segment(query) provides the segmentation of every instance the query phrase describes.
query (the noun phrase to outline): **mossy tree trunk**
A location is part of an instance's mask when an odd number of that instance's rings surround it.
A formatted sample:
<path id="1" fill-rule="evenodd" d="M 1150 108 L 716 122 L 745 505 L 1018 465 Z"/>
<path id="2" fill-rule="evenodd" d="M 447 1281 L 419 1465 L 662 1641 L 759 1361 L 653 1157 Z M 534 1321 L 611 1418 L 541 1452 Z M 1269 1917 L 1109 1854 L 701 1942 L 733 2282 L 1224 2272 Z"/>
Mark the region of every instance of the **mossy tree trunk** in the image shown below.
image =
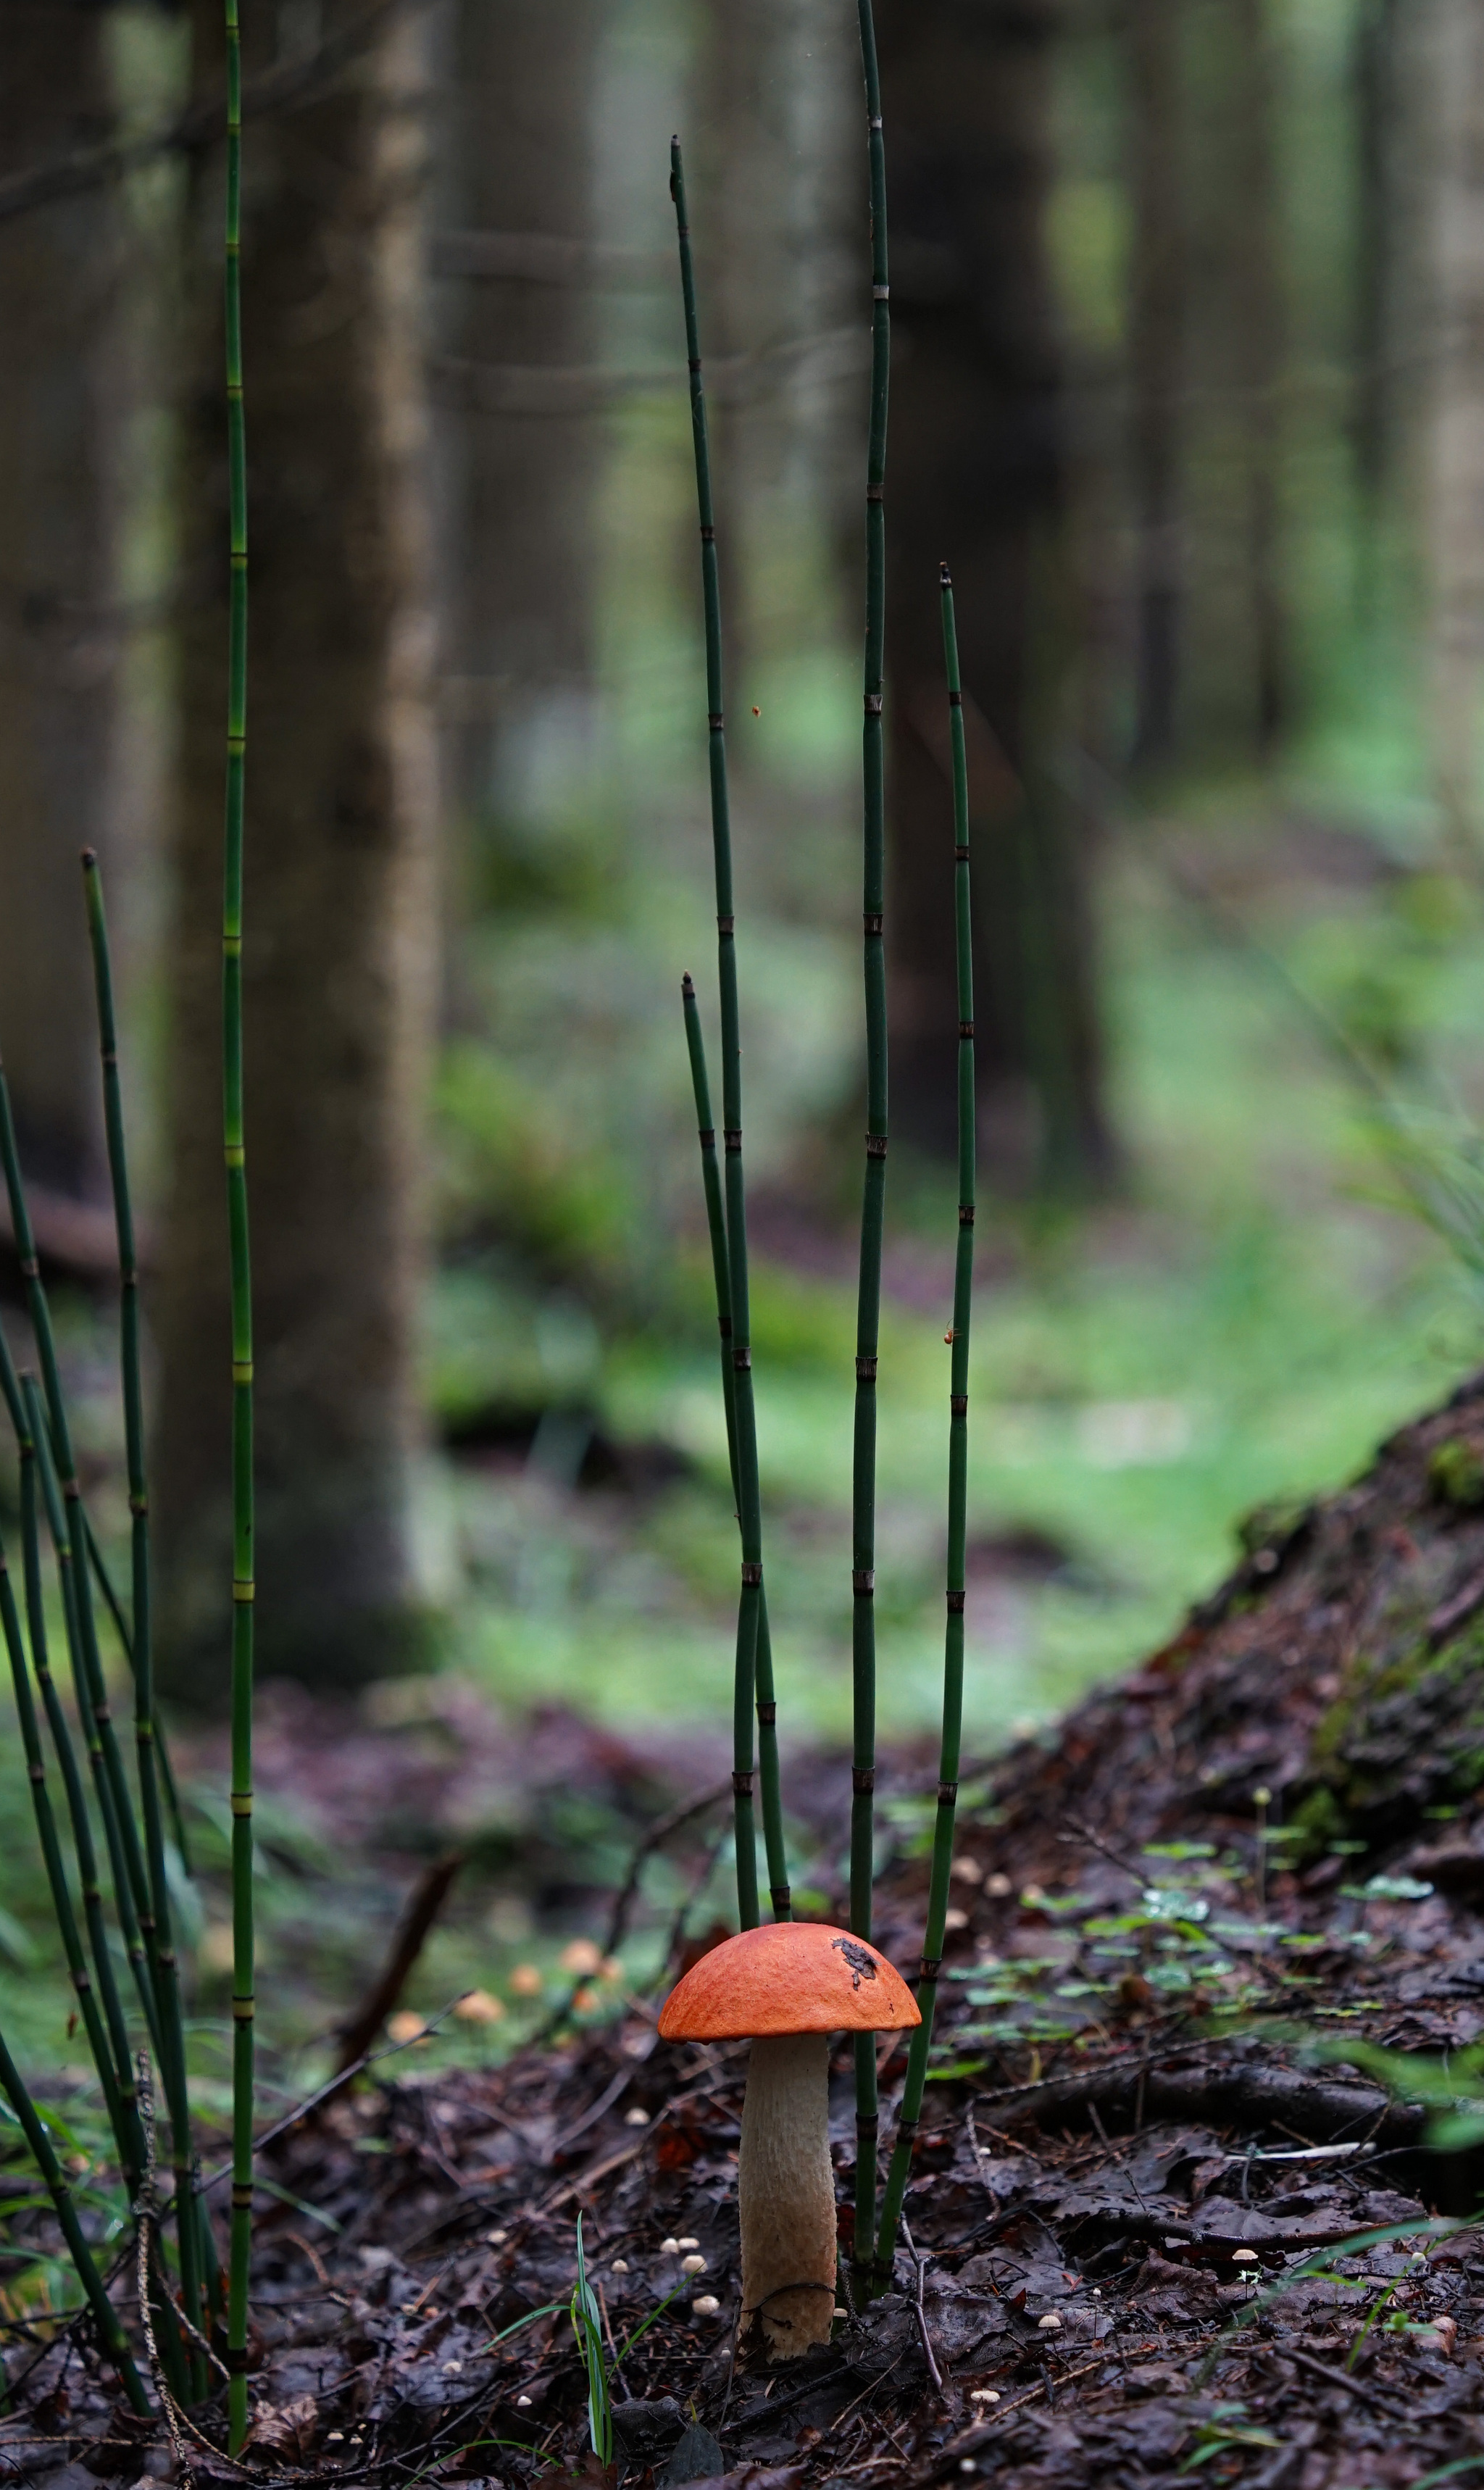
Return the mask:
<path id="1" fill-rule="evenodd" d="M 102 1191 L 102 1129 L 78 853 L 88 843 L 107 854 L 119 643 L 113 590 L 114 490 L 121 413 L 112 304 L 121 274 L 117 217 L 101 191 L 49 205 L 0 225 L 0 334 L 5 340 L 0 423 L 0 1036 L 28 1173 L 37 1184 L 76 1196 Z M 105 137 L 112 120 L 102 14 L 58 8 L 53 0 L 10 0 L 0 14 L 0 174 Z M 47 1231 L 44 1195 L 37 1209 L 44 1249 Z"/>
<path id="2" fill-rule="evenodd" d="M 422 13 L 391 12 L 336 85 L 291 113 L 252 120 L 245 137 L 243 292 L 249 411 L 250 597 L 246 898 L 247 1148 L 252 1194 L 257 1400 L 259 1667 L 325 1684 L 355 1684 L 403 1661 L 417 1633 L 410 1498 L 418 1432 L 414 1346 L 423 1241 L 418 1147 L 434 973 L 436 816 L 419 306 L 427 94 Z M 183 722 L 169 1117 L 173 1166 L 161 1304 L 162 1382 L 155 1466 L 161 1570 L 160 1684 L 180 1700 L 224 1696 L 231 1566 L 225 1194 L 220 1152 L 221 756 L 226 696 L 226 458 L 220 369 L 221 163 L 210 161 L 192 202 L 190 335 L 182 484 L 186 527 Z M 192 0 L 196 86 L 220 94 L 224 42 L 218 0 Z M 265 67 L 280 11 L 245 12 L 244 74 Z M 349 0 L 328 0 L 325 32 L 357 14 Z"/>
<path id="3" fill-rule="evenodd" d="M 889 876 L 887 932 L 891 979 L 892 1131 L 901 1144 L 948 1155 L 954 1147 L 953 912 L 940 835 L 951 770 L 942 699 L 938 563 L 949 561 L 955 584 L 975 835 L 975 956 L 981 1143 L 990 1178 L 1068 1192 L 1104 1176 L 1113 1156 L 1101 1087 L 1101 1047 L 1091 919 L 1091 843 L 1088 826 L 1060 792 L 1051 763 L 1072 638 L 1065 621 L 1063 394 L 1043 228 L 1050 175 L 1051 64 L 1057 21 L 1051 7 L 964 9 L 946 0 L 882 0 L 877 19 L 891 165 L 893 353 L 887 628 Z"/>

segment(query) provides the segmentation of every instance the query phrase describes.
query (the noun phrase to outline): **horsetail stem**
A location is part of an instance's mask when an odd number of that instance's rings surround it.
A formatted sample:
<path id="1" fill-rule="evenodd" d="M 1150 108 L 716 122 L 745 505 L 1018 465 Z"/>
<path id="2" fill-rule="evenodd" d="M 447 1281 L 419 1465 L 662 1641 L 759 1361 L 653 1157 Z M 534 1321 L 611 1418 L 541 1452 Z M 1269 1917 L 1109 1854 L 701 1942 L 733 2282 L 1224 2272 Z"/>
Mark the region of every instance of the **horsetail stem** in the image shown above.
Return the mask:
<path id="1" fill-rule="evenodd" d="M 704 1043 L 693 982 L 688 973 L 683 979 L 683 1000 L 697 1118 L 717 1310 L 722 1388 L 734 1502 L 740 1515 L 734 1369 L 731 1356 L 732 1329 L 728 1247 Z M 791 1918 L 791 1894 L 787 1871 L 766 1589 L 760 1597 L 757 1648 L 756 1705 L 765 1851 L 769 1868 L 771 1901 L 775 1921 Z"/>
<path id="2" fill-rule="evenodd" d="M 114 1783 L 109 1772 L 103 1737 L 111 1727 L 105 1699 L 93 1683 L 78 1608 L 76 1565 L 36 1378 L 27 1373 L 20 1377 L 42 1497 L 58 1571 L 76 1708 L 87 1750 L 112 1875 L 115 1910 L 153 2047 L 159 2051 L 159 2019 L 153 1968 L 134 1908 Z"/>
<path id="3" fill-rule="evenodd" d="M 192 2181 L 189 2109 L 178 1965 L 173 1947 L 157 1758 L 153 1659 L 150 1543 L 140 1348 L 138 1273 L 125 1136 L 110 955 L 101 876 L 96 854 L 89 849 L 82 861 L 100 1042 L 106 1145 L 115 1216 L 121 1291 L 121 1372 L 131 1533 L 132 1663 L 138 1780 L 155 1941 L 152 1959 L 161 2043 L 160 2070 L 170 2125 L 182 2291 L 192 2325 L 201 2319 L 196 2204 Z M 192 2388 L 204 2395 L 207 2376 L 200 2355 L 191 2351 Z"/>
<path id="4" fill-rule="evenodd" d="M 8 1404 L 19 1412 L 20 1511 L 25 1606 L 32 1665 L 63 1780 L 95 1978 L 112 2050 L 115 2084 L 129 2132 L 137 2138 L 133 2067 L 108 1936 L 86 1797 L 64 1706 L 50 1669 L 43 1587 L 36 1453 L 28 1415 L 0 1338 L 0 1375 Z"/>
<path id="5" fill-rule="evenodd" d="M 132 1677 L 134 1670 L 133 1636 L 109 1576 L 90 1519 L 83 1508 L 83 1525 L 89 1565 L 111 1620 L 123 1655 Z M 173 1766 L 163 1726 L 157 1712 L 154 1721 L 154 1744 L 159 1772 L 170 1816 L 171 1830 L 184 1871 L 189 1878 L 194 1874 Z"/>
<path id="6" fill-rule="evenodd" d="M 851 1930 L 868 1940 L 872 1932 L 876 1679 L 874 1594 L 877 1392 L 882 1252 L 887 1140 L 887 1043 L 885 947 L 885 805 L 883 707 L 886 580 L 885 484 L 889 370 L 889 301 L 886 182 L 881 90 L 871 0 L 858 0 L 867 115 L 872 270 L 872 355 L 866 494 L 866 602 L 863 690 L 863 973 L 866 1027 L 867 1106 L 858 1279 L 853 1489 L 853 1789 L 850 1854 Z M 865 2278 L 875 2241 L 878 2113 L 875 2046 L 871 2034 L 856 2036 L 857 2160 L 855 2263 Z"/>
<path id="7" fill-rule="evenodd" d="M 746 1929 L 759 1919 L 753 1797 L 753 1701 L 772 1728 L 776 1718 L 770 1644 L 764 1627 L 761 1505 L 751 1367 L 750 1318 L 742 1130 L 741 1047 L 724 712 L 719 581 L 694 276 L 680 142 L 671 145 L 671 192 L 677 219 L 697 488 L 706 649 L 710 775 L 718 947 L 718 979 L 722 1046 L 724 1182 L 738 1508 L 742 1542 L 734 1694 L 734 1810 L 740 1923 Z M 764 1816 L 779 1837 L 769 1854 L 770 1880 L 778 1896 L 787 1897 L 787 1871 L 781 1849 L 781 1799 L 776 1786 L 776 1734 L 763 1746 L 764 1768 L 774 1786 L 764 1790 Z"/>
<path id="8" fill-rule="evenodd" d="M 958 1028 L 957 1103 L 959 1200 L 951 1347 L 947 1553 L 943 1718 L 936 1817 L 924 1946 L 917 1993 L 921 2021 L 912 2033 L 903 2097 L 885 2193 L 877 2247 L 877 2266 L 889 2273 L 911 2163 L 928 2065 L 952 1860 L 961 1736 L 966 1554 L 969 1360 L 975 1204 L 975 1138 L 973 969 L 967 764 L 951 580 L 946 564 L 942 565 L 941 586 L 952 765 Z"/>
<path id="9" fill-rule="evenodd" d="M 0 2035 L 0 2089 L 6 2094 L 49 2193 L 74 2268 L 91 2309 L 102 2344 L 119 2376 L 132 2409 L 141 2417 L 151 2418 L 151 2408 L 142 2382 L 78 2221 L 72 2193 L 50 2141 L 3 2037 Z"/>
<path id="10" fill-rule="evenodd" d="M 41 1364 L 45 1395 L 45 1420 L 37 1411 L 33 1432 L 39 1450 L 44 1437 L 55 1466 L 62 1502 L 73 1519 L 63 1526 L 61 1537 L 83 1551 L 86 1524 L 45 1288 L 42 1280 L 18 1154 L 8 1084 L 0 1066 L 0 1152 L 12 1217 L 14 1239 L 25 1286 L 28 1317 Z M 88 1562 L 84 1551 L 72 1569 L 76 1636 L 74 1660 L 87 1692 L 82 1718 L 96 1718 L 102 1771 L 108 1784 L 115 1834 L 109 1849 L 128 1892 L 118 1896 L 122 1925 L 127 1909 L 143 1936 L 154 1979 L 154 1916 L 129 1785 L 112 1722 L 98 1644 Z"/>
<path id="11" fill-rule="evenodd" d="M 247 488 L 241 310 L 241 47 L 238 0 L 225 0 L 227 94 L 224 311 L 229 484 L 230 576 L 222 943 L 223 1137 L 227 1188 L 231 1284 L 232 1370 L 233 1615 L 231 1669 L 231 1781 L 233 1927 L 233 2139 L 227 2334 L 229 2450 L 238 2453 L 247 2428 L 247 2346 L 253 2168 L 254 2016 L 254 1943 L 252 1879 L 252 1724 L 254 1647 L 253 1362 L 247 1193 L 245 1151 L 242 960 L 247 596 Z"/>
<path id="12" fill-rule="evenodd" d="M 126 2185 L 132 2197 L 143 2172 L 143 2148 L 135 2102 L 126 2111 L 75 1916 L 57 1832 L 18 1613 L 5 1548 L 0 1543 L 0 1621 L 10 1665 L 14 1696 L 42 1854 L 54 1912 L 80 2017 L 88 2039 Z"/>

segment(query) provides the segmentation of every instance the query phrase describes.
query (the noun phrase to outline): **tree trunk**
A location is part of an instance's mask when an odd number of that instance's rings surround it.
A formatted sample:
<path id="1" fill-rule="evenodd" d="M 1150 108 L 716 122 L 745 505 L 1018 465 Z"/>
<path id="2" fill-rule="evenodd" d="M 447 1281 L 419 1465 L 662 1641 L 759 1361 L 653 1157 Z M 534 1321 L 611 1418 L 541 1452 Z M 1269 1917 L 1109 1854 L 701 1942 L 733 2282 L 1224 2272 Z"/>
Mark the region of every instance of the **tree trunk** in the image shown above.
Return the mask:
<path id="1" fill-rule="evenodd" d="M 1426 412 L 1429 458 L 1428 560 L 1431 607 L 1430 691 L 1433 779 L 1446 824 L 1459 838 L 1476 842 L 1479 829 L 1477 721 L 1484 639 L 1484 23 L 1471 0 L 1439 0 L 1432 18 L 1431 83 L 1425 125 L 1430 134 L 1431 346 Z"/>
<path id="2" fill-rule="evenodd" d="M 975 854 L 976 1025 L 984 1155 L 999 1181 L 1075 1191 L 1106 1173 L 1113 1153 L 1101 1097 L 1099 1030 L 1091 941 L 1089 837 L 1045 767 L 1069 651 L 1058 617 L 1064 494 L 1062 389 L 1044 237 L 1053 14 L 1031 0 L 1013 11 L 954 7 L 949 0 L 884 0 L 879 16 L 891 217 L 893 365 L 887 493 L 887 688 L 890 858 L 887 918 L 892 1009 L 892 1131 L 902 1142 L 945 1155 L 953 1148 L 955 1024 L 947 740 L 936 567 L 943 557 L 952 565 L 968 729 Z"/>
<path id="3" fill-rule="evenodd" d="M 1235 0 L 1238 74 L 1235 101 L 1238 184 L 1234 235 L 1239 383 L 1246 402 L 1246 498 L 1248 582 L 1254 651 L 1256 739 L 1260 758 L 1270 759 L 1291 720 L 1288 615 L 1283 565 L 1281 384 L 1286 352 L 1280 255 L 1281 212 L 1277 187 L 1275 61 L 1266 0 Z"/>
<path id="4" fill-rule="evenodd" d="M 97 1191 L 102 1173 L 96 1041 L 78 857 L 85 844 L 107 851 L 118 645 L 113 597 L 114 494 L 119 395 L 111 312 L 120 265 L 108 194 L 97 191 L 16 217 L 0 226 L 0 335 L 7 341 L 0 409 L 0 1035 L 27 1169 L 40 1185 L 76 1196 Z M 112 121 L 101 18 L 42 0 L 12 0 L 0 13 L 0 174 L 105 137 Z"/>
<path id="5" fill-rule="evenodd" d="M 329 1684 L 362 1681 L 405 1658 L 417 1625 L 408 1500 L 417 1435 L 414 1352 L 422 1235 L 418 1151 L 433 971 L 435 800 L 419 308 L 425 103 L 422 13 L 384 15 L 335 86 L 290 113 L 252 119 L 246 130 L 243 279 L 248 478 L 249 601 L 246 903 L 247 1125 L 257 1336 L 259 1654 L 262 1667 Z M 162 1296 L 162 1386 L 156 1470 L 162 1577 L 161 1681 L 177 1699 L 218 1699 L 224 1684 L 228 1602 L 228 1333 L 219 1068 L 219 939 L 227 581 L 220 281 L 220 157 L 213 158 L 196 202 L 193 344 L 184 447 L 188 601 L 170 1110 L 173 1177 Z M 218 0 L 194 0 L 197 89 L 219 95 L 223 47 Z M 274 13 L 247 11 L 245 74 L 264 69 Z M 324 31 L 356 18 L 352 0 L 330 0 Z"/>
<path id="6" fill-rule="evenodd" d="M 1131 0 L 1127 22 L 1130 102 L 1130 177 L 1134 217 L 1130 353 L 1133 416 L 1133 483 L 1137 538 L 1136 715 L 1133 758 L 1142 765 L 1168 762 L 1175 747 L 1180 651 L 1180 417 L 1185 272 L 1179 150 L 1181 129 L 1178 0 Z"/>
<path id="7" fill-rule="evenodd" d="M 524 841 L 583 800 L 593 765 L 594 496 L 601 429 L 591 411 L 534 414 L 500 411 L 459 381 L 494 365 L 569 370 L 594 359 L 596 288 L 626 276 L 626 254 L 597 250 L 593 231 L 593 74 L 602 0 L 462 0 L 456 18 L 449 168 L 439 185 L 440 233 L 433 248 L 446 408 L 441 422 L 444 489 L 443 602 L 450 621 L 443 761 L 448 796 L 471 838 L 476 868 L 483 846 Z"/>

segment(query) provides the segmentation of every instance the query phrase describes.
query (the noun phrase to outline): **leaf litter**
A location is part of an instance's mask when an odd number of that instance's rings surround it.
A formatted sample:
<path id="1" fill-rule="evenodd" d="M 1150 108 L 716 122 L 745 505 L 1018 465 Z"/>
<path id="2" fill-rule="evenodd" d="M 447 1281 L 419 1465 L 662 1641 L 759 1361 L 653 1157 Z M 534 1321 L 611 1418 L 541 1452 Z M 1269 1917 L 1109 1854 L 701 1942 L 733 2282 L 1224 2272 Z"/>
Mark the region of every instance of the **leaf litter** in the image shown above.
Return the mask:
<path id="1" fill-rule="evenodd" d="M 1255 1518 L 1235 1574 L 1134 1676 L 1081 1704 L 1052 1744 L 1025 1743 L 966 1786 L 933 2064 L 890 2290 L 862 2309 L 848 2305 L 851 2204 L 841 2201 L 842 2307 L 830 2344 L 771 2372 L 738 2350 L 736 2168 L 745 2047 L 660 2045 L 653 1998 L 626 1995 L 609 2022 L 492 2067 L 427 2073 L 401 2056 L 296 2124 L 265 2154 L 254 2242 L 253 2434 L 239 2465 L 188 2438 L 185 2461 L 201 2479 L 237 2483 L 667 2483 L 721 2477 L 736 2490 L 998 2480 L 1008 2490 L 1211 2481 L 1263 2490 L 1412 2490 L 1484 2471 L 1484 1376 L 1390 1441 L 1363 1480 L 1324 1505 Z M 0 2476 L 61 2490 L 173 2477 L 166 2434 L 121 2418 L 79 2322 L 9 2352 Z M 921 1814 L 900 1804 L 878 1903 L 878 1943 L 911 1976 L 927 1876 Z M 849 2059 L 833 2064 L 830 2132 L 844 2199 L 853 2152 Z M 883 2134 L 888 2139 L 905 2054 L 883 2041 Z M 592 2453 L 595 2359 L 612 2432 L 611 2465 Z M 571 2319 L 580 2216 L 587 2281 L 586 2360 Z M 39 2243 L 49 2216 L 38 2208 L 14 2217 Z"/>

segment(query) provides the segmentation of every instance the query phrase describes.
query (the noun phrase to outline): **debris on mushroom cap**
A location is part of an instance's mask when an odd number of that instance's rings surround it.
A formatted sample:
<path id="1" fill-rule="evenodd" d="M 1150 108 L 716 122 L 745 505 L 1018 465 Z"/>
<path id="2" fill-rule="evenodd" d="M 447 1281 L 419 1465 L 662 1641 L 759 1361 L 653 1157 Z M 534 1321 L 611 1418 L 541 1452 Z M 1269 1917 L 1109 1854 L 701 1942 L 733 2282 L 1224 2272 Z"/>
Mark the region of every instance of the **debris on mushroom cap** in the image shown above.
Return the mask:
<path id="1" fill-rule="evenodd" d="M 707 1953 L 673 1989 L 659 2018 L 659 2036 L 669 2041 L 737 2039 L 853 2030 L 902 2030 L 921 2021 L 912 1993 L 894 1968 L 872 1946 L 843 1930 L 820 1924 L 788 1922 L 747 1930 Z"/>

